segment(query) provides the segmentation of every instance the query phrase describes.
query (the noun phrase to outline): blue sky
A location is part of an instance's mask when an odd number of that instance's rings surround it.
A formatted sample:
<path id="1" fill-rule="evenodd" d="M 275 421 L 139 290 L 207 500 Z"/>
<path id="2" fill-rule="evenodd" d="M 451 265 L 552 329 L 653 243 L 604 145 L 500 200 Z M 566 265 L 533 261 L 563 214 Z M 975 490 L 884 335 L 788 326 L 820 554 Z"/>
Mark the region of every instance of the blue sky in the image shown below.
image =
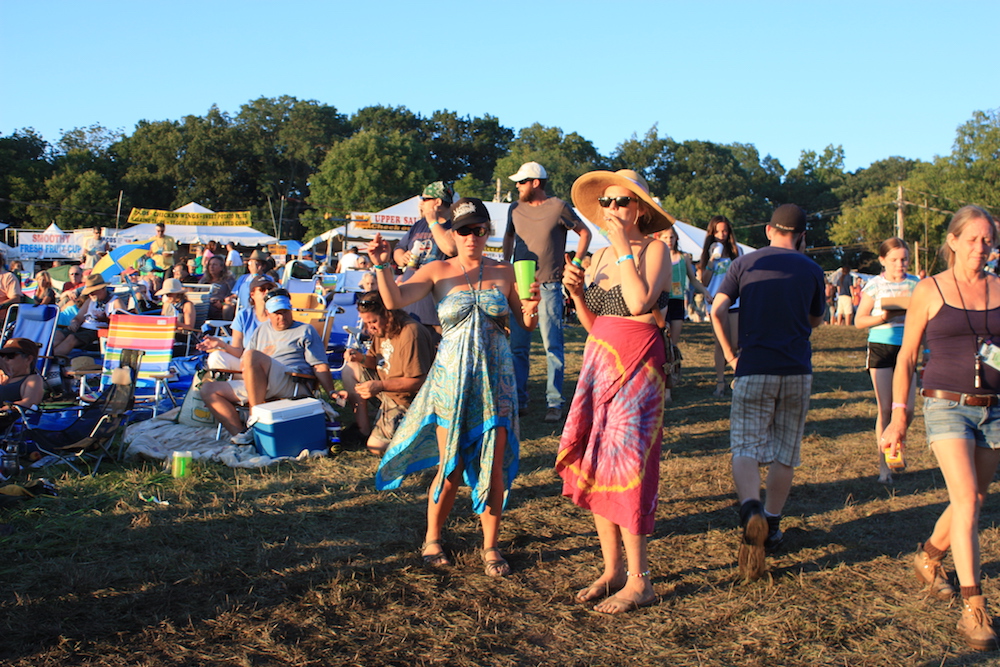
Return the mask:
<path id="1" fill-rule="evenodd" d="M 444 108 L 466 115 L 492 114 L 514 131 L 535 122 L 583 135 L 605 155 L 634 133 L 642 135 L 656 123 L 662 137 L 750 143 L 791 169 L 804 149 L 820 151 L 828 144 L 842 144 L 849 171 L 893 155 L 927 160 L 950 152 L 956 129 L 976 111 L 1000 107 L 1000 75 L 992 31 L 1000 24 L 1000 2 L 811 2 L 540 2 L 535 3 L 278 1 L 185 0 L 93 1 L 0 0 L 0 136 L 31 126 L 53 143 L 65 130 L 97 123 L 130 134 L 138 120 L 175 120 L 190 114 L 203 115 L 212 104 L 232 114 L 251 99 L 284 95 L 317 100 L 348 114 L 371 104 L 402 105 L 425 115 Z"/>

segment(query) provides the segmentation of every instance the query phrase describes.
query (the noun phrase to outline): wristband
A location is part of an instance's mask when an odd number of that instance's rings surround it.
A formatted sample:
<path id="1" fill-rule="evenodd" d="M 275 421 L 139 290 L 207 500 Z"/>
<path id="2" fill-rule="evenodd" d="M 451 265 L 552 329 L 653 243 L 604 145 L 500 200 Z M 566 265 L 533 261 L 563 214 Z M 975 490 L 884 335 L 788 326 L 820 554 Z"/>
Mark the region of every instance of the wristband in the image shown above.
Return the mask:
<path id="1" fill-rule="evenodd" d="M 388 268 L 389 264 L 387 263 L 383 263 L 385 264 L 377 264 L 372 267 L 375 271 L 382 270 Z"/>
<path id="2" fill-rule="evenodd" d="M 905 409 L 909 406 L 905 403 L 892 402 L 891 406 L 891 410 L 899 409 L 900 408 Z"/>
<path id="3" fill-rule="evenodd" d="M 435 220 L 431 221 L 428 221 L 428 227 L 432 229 L 435 225 L 439 225 L 440 223 L 439 221 Z"/>
<path id="4" fill-rule="evenodd" d="M 583 268 L 582 266 L 582 262 L 578 257 L 574 257 L 572 260 L 572 264 L 579 268 Z"/>
<path id="5" fill-rule="evenodd" d="M 616 265 L 619 265 L 626 261 L 630 260 L 634 260 L 634 256 L 631 254 L 627 254 L 619 257 L 616 261 Z"/>

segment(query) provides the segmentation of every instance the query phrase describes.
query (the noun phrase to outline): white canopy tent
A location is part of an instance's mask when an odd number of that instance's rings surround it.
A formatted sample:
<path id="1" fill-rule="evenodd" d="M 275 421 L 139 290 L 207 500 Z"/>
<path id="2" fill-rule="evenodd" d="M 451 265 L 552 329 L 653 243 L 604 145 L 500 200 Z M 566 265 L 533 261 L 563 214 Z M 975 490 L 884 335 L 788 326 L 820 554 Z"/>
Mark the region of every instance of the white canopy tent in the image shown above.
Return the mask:
<path id="1" fill-rule="evenodd" d="M 191 202 L 175 210 L 175 212 L 190 213 L 199 213 L 206 214 L 213 213 L 215 212 L 195 202 Z"/>
<path id="2" fill-rule="evenodd" d="M 205 244 L 212 239 L 223 244 L 232 242 L 239 246 L 254 247 L 274 243 L 279 239 L 247 226 L 219 225 L 189 225 L 165 224 L 165 235 L 172 237 L 178 244 Z M 115 246 L 125 243 L 143 242 L 154 237 L 156 224 L 152 223 L 141 223 L 125 229 L 107 233 Z M 214 211 L 195 202 L 191 202 L 173 211 L 177 213 L 202 214 L 214 214 Z"/>
<path id="3" fill-rule="evenodd" d="M 319 244 L 325 244 L 331 239 L 342 239 L 347 235 L 353 239 L 372 239 L 377 231 L 382 237 L 391 242 L 399 240 L 410 226 L 419 219 L 419 196 L 415 196 L 376 213 L 352 213 L 352 218 L 366 221 L 361 223 L 338 227 L 330 230 L 304 244 L 301 250 L 308 250 Z M 698 261 L 702 251 L 706 231 L 684 222 L 678 221 L 675 227 L 678 233 L 679 247 L 682 252 L 689 253 Z M 492 219 L 494 231 L 487 244 L 488 251 L 499 250 L 502 246 L 510 203 L 484 202 Z M 592 236 L 589 252 L 611 245 L 599 228 L 574 209 L 587 226 Z M 578 238 L 574 233 L 567 234 L 566 252 L 576 251 Z M 744 244 L 740 244 L 744 253 L 755 249 Z"/>
<path id="4" fill-rule="evenodd" d="M 165 235 L 173 237 L 178 244 L 203 244 L 212 239 L 224 244 L 230 241 L 240 246 L 253 247 L 277 242 L 276 238 L 249 227 L 237 226 L 172 225 L 168 223 L 165 227 Z M 155 237 L 155 224 L 143 223 L 108 234 L 119 243 L 143 242 Z"/>

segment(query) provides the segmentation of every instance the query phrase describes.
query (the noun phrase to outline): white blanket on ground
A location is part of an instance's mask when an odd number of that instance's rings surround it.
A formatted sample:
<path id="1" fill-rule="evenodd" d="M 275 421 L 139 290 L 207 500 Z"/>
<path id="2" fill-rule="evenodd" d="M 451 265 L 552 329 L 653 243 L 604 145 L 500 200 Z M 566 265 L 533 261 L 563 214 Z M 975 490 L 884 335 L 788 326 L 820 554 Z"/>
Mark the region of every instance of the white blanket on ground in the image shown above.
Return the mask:
<path id="1" fill-rule="evenodd" d="M 217 461 L 231 467 L 255 468 L 264 467 L 283 460 L 303 460 L 325 456 L 327 452 L 303 450 L 295 457 L 281 457 L 275 458 L 258 454 L 254 445 L 238 446 L 229 443 L 227 438 L 223 440 L 216 440 L 216 427 L 192 427 L 175 423 L 179 407 L 154 418 L 127 426 L 124 437 L 127 445 L 126 458 L 140 458 L 156 460 L 171 460 L 174 451 L 191 451 L 193 459 Z"/>

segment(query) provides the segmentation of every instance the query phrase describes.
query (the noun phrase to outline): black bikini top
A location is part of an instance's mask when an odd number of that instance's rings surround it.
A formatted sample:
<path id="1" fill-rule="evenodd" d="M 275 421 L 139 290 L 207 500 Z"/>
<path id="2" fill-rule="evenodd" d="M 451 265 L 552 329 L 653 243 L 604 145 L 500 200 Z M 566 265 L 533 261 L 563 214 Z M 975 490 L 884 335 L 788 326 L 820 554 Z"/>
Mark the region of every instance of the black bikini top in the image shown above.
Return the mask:
<path id="1" fill-rule="evenodd" d="M 598 316 L 610 316 L 633 317 L 625 301 L 620 284 L 614 286 L 610 289 L 606 290 L 594 283 L 585 288 L 584 299 L 589 310 Z M 670 291 L 662 291 L 657 299 L 656 308 L 661 309 L 667 307 L 670 297 Z M 649 244 L 642 248 L 639 254 L 640 262 Z"/>

